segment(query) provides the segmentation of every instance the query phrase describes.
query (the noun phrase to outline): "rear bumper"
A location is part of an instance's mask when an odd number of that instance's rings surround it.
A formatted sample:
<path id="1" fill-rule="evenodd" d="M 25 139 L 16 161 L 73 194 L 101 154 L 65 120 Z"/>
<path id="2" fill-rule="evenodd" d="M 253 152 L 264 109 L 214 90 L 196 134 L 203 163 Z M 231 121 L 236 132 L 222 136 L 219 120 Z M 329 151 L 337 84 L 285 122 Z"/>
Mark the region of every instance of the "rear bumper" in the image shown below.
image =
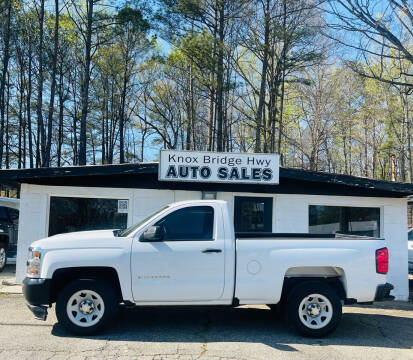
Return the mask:
<path id="1" fill-rule="evenodd" d="M 27 303 L 31 305 L 36 305 L 34 306 L 43 305 L 47 305 L 51 304 L 51 279 L 35 279 L 26 277 L 23 282 L 23 293 Z"/>
<path id="2" fill-rule="evenodd" d="M 394 300 L 395 297 L 391 295 L 390 294 L 391 290 L 395 289 L 393 285 L 389 283 L 385 283 L 377 286 L 375 297 L 374 301 L 387 301 Z"/>

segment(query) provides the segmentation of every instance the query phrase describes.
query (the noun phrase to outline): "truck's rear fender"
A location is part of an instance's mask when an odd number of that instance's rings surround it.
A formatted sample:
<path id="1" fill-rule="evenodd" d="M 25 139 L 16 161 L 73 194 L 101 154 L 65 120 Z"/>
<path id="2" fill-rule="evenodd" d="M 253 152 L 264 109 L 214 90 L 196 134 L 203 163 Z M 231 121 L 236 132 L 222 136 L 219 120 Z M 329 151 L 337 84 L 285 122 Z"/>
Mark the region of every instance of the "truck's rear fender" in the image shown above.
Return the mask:
<path id="1" fill-rule="evenodd" d="M 283 301 L 288 295 L 292 288 L 306 281 L 321 281 L 327 283 L 337 293 L 341 300 L 347 299 L 347 293 L 346 278 L 344 270 L 338 267 L 295 267 L 288 269 L 285 275 L 281 295 L 281 301 Z"/>
<path id="2" fill-rule="evenodd" d="M 127 248 L 115 247 L 106 247 L 104 248 L 57 249 L 45 252 L 42 261 L 40 278 L 48 279 L 52 279 L 57 275 L 60 282 L 65 282 L 63 281 L 66 277 L 72 280 L 79 278 L 89 278 L 96 276 L 109 275 L 108 280 L 112 281 L 116 273 L 117 282 L 121 291 L 122 299 L 132 301 L 130 278 L 130 253 Z M 64 273 L 65 276 L 59 275 Z"/>

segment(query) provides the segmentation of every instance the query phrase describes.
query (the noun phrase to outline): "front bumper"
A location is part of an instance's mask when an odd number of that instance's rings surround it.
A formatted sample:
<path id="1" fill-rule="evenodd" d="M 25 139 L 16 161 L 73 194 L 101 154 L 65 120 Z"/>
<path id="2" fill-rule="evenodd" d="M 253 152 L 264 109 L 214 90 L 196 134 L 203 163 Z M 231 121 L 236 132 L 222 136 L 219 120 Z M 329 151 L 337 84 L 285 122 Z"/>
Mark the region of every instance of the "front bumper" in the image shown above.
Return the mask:
<path id="1" fill-rule="evenodd" d="M 46 306 L 38 305 L 39 306 L 28 304 L 26 305 L 33 314 L 37 320 L 41 320 L 45 321 L 47 318 L 48 313 L 47 308 Z"/>
<path id="2" fill-rule="evenodd" d="M 46 320 L 48 315 L 47 306 L 43 306 L 51 303 L 51 279 L 42 279 L 28 278 L 26 277 L 23 282 L 23 293 L 27 303 L 28 307 L 34 315 L 36 319 L 41 320 Z"/>
<path id="3" fill-rule="evenodd" d="M 395 297 L 391 295 L 390 294 L 391 290 L 395 289 L 393 285 L 389 283 L 385 283 L 377 286 L 375 297 L 374 301 L 387 301 L 394 300 Z"/>
<path id="4" fill-rule="evenodd" d="M 30 278 L 26 277 L 23 282 L 23 293 L 26 300 L 28 304 L 35 305 L 47 305 L 51 304 L 51 279 L 46 279 Z"/>

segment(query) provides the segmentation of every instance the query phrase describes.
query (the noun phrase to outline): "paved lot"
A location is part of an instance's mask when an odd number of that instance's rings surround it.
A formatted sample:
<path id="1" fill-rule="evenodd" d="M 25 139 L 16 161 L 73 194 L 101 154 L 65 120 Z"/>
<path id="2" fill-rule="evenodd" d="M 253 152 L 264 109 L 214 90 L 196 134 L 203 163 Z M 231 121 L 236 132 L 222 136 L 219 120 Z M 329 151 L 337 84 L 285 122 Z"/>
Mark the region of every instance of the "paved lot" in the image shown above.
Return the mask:
<path id="1" fill-rule="evenodd" d="M 120 314 L 108 331 L 96 337 L 80 338 L 69 334 L 57 324 L 53 307 L 46 322 L 36 321 L 25 306 L 23 297 L 19 294 L 3 293 L 0 297 L 0 359 L 137 359 L 141 360 L 158 359 L 215 359 L 324 359 L 328 360 L 341 359 L 382 359 L 413 360 L 413 303 L 402 303 L 396 302 L 384 303 L 379 306 L 353 307 L 345 307 L 343 320 L 337 331 L 327 339 L 308 339 L 297 336 L 284 322 L 276 320 L 266 306 L 230 308 L 136 308 L 131 310 L 121 309 Z"/>

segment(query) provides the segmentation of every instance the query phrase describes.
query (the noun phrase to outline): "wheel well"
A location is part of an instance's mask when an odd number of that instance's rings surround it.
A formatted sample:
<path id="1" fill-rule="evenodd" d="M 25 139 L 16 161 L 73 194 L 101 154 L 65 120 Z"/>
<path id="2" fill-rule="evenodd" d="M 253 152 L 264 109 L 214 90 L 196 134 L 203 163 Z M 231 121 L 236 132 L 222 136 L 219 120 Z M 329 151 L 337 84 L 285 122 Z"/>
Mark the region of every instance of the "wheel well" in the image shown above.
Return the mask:
<path id="1" fill-rule="evenodd" d="M 75 280 L 84 279 L 95 279 L 102 280 L 109 283 L 113 286 L 119 297 L 119 300 L 122 300 L 122 294 L 120 286 L 119 278 L 117 272 L 114 268 L 108 267 L 71 267 L 69 268 L 65 268 L 59 269 L 54 272 L 52 277 L 51 290 L 51 303 L 56 301 L 59 293 L 66 285 Z"/>
<path id="2" fill-rule="evenodd" d="M 332 289 L 336 291 L 337 295 L 339 296 L 341 300 L 346 300 L 346 293 L 342 282 L 340 277 L 299 277 L 293 278 L 295 277 L 290 277 L 284 279 L 283 287 L 281 297 L 281 302 L 285 302 L 291 290 L 298 285 L 304 282 L 313 281 L 319 281 L 328 284 Z"/>

